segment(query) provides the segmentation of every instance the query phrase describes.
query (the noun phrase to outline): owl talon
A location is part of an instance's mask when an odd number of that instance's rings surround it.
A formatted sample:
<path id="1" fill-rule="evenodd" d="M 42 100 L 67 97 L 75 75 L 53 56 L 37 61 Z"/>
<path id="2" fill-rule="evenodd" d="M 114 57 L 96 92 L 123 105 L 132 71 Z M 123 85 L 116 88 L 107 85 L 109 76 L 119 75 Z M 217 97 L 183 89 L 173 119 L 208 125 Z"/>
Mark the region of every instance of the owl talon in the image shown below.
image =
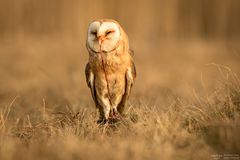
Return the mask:
<path id="1" fill-rule="evenodd" d="M 121 117 L 120 113 L 116 110 L 114 110 L 113 114 L 115 119 L 120 119 Z"/>
<path id="2" fill-rule="evenodd" d="M 109 119 L 113 121 L 120 120 L 121 116 L 119 112 L 118 113 L 117 109 L 113 109 L 113 110 L 110 114 Z"/>

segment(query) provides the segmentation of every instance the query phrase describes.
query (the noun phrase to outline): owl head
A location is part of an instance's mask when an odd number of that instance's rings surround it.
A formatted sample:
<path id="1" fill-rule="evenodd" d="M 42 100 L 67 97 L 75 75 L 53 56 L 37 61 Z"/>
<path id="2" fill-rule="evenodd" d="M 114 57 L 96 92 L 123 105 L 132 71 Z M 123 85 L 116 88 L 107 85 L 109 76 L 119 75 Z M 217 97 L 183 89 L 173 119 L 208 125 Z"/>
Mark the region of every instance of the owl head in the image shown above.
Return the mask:
<path id="1" fill-rule="evenodd" d="M 113 20 L 108 19 L 105 19 L 101 20 L 96 20 L 90 23 L 88 30 L 87 37 L 87 48 L 93 52 L 97 53 L 104 52 L 110 52 L 114 50 L 119 46 L 122 41 L 127 41 L 127 38 L 125 33 L 119 24 L 119 23 Z"/>

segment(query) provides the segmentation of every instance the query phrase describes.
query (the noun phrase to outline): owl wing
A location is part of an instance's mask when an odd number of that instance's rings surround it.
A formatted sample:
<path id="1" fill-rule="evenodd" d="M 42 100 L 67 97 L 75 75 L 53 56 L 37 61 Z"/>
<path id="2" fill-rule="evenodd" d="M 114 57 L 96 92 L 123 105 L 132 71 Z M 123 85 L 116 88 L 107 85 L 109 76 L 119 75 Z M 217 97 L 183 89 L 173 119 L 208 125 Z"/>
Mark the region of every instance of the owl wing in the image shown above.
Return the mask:
<path id="1" fill-rule="evenodd" d="M 118 110 L 121 114 L 123 111 L 124 107 L 125 107 L 131 91 L 131 89 L 133 85 L 134 81 L 136 77 L 136 69 L 135 65 L 133 61 L 131 61 L 131 64 L 128 70 L 126 71 L 125 76 L 125 92 L 119 105 L 118 106 Z"/>
<path id="2" fill-rule="evenodd" d="M 134 54 L 134 50 L 130 49 L 129 48 L 129 53 L 133 58 Z"/>
<path id="3" fill-rule="evenodd" d="M 96 106 L 98 105 L 96 94 L 94 79 L 95 79 L 94 77 L 94 73 L 92 71 L 91 67 L 89 63 L 88 62 L 85 68 L 85 72 L 86 80 L 87 84 L 91 91 L 92 96 Z"/>

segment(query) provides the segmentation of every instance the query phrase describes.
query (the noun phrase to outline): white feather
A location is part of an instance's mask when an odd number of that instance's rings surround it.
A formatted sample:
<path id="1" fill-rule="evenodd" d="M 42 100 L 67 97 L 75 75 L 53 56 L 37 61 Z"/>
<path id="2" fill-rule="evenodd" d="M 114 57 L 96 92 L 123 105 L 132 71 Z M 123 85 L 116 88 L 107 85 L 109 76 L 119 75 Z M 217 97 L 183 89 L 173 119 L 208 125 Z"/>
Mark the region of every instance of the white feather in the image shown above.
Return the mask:
<path id="1" fill-rule="evenodd" d="M 100 52 L 100 47 L 102 50 L 103 51 L 108 52 L 114 50 L 117 46 L 118 43 L 120 39 L 121 34 L 119 28 L 117 24 L 113 22 L 104 22 L 101 24 L 100 22 L 96 21 L 95 21 L 91 23 L 88 30 L 88 35 L 87 42 L 90 48 L 96 52 Z M 96 36 L 105 36 L 106 39 L 102 42 L 101 47 L 100 46 L 99 42 Z M 107 35 L 106 34 L 109 30 L 113 31 L 111 34 Z M 97 34 L 92 34 L 95 33 Z"/>

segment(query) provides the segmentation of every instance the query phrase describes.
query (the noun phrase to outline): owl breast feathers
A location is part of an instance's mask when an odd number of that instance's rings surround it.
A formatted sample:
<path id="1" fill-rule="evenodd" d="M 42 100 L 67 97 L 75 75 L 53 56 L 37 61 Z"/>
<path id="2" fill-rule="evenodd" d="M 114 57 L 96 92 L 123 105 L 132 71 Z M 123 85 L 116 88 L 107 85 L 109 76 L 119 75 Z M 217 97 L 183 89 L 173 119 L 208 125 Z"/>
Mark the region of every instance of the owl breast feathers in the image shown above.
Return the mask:
<path id="1" fill-rule="evenodd" d="M 99 111 L 100 116 L 98 122 L 106 122 L 110 119 L 116 119 L 120 118 L 126 105 L 128 99 L 136 76 L 136 69 L 131 54 L 130 54 L 128 38 L 126 34 L 120 25 L 116 21 L 112 20 L 94 20 L 89 26 L 87 40 L 87 44 L 86 44 L 89 54 L 89 61 L 86 66 L 85 70 L 86 80 L 96 106 Z"/>

